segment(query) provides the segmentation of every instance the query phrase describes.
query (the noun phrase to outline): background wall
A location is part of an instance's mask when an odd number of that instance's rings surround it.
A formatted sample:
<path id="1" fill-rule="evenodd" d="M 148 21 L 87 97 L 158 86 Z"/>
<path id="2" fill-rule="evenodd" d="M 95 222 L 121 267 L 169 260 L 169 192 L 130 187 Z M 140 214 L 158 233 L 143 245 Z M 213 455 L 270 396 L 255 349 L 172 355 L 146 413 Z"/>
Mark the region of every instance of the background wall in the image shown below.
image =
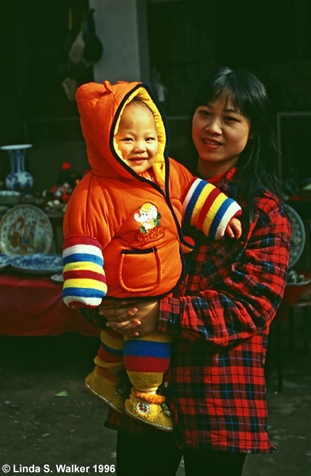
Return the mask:
<path id="1" fill-rule="evenodd" d="M 113 83 L 118 80 L 135 81 L 144 81 L 149 82 L 149 65 L 148 44 L 146 3 L 141 0 L 90 0 L 90 7 L 95 9 L 94 17 L 96 25 L 96 31 L 104 46 L 104 52 L 101 59 L 94 66 L 94 78 L 96 82 L 101 82 L 106 79 Z"/>
<path id="2" fill-rule="evenodd" d="M 252 70 L 256 74 L 264 81 L 278 110 L 291 110 L 311 109 L 310 31 L 311 3 L 306 0 L 207 0 L 205 1 L 148 1 L 148 20 L 150 55 L 150 66 L 158 71 L 167 90 L 166 109 L 168 114 L 185 114 L 189 110 L 196 87 L 215 65 L 228 65 Z"/>
<path id="3" fill-rule="evenodd" d="M 310 2 L 306 0 L 165 0 L 0 0 L 0 145 L 31 141 L 34 147 L 27 152 L 26 167 L 35 176 L 35 190 L 47 189 L 55 184 L 62 161 L 68 161 L 81 172 L 87 167 L 86 151 L 80 128 L 75 100 L 69 99 L 63 84 L 68 77 L 78 85 L 88 81 L 141 80 L 150 84 L 157 93 L 168 116 L 171 132 L 171 154 L 181 160 L 184 140 L 189 131 L 187 118 L 197 84 L 216 63 L 251 69 L 261 78 L 274 102 L 276 111 L 311 111 L 310 24 Z M 305 118 L 301 121 L 286 122 L 292 136 L 284 144 L 291 157 L 283 159 L 297 165 L 294 172 L 288 168 L 290 175 L 310 176 L 310 120 Z M 104 48 L 102 55 L 97 62 L 73 64 L 69 59 L 69 51 L 80 30 L 85 14 L 89 8 L 93 8 L 96 32 Z M 0 151 L 0 183 L 11 169 L 6 153 Z"/>

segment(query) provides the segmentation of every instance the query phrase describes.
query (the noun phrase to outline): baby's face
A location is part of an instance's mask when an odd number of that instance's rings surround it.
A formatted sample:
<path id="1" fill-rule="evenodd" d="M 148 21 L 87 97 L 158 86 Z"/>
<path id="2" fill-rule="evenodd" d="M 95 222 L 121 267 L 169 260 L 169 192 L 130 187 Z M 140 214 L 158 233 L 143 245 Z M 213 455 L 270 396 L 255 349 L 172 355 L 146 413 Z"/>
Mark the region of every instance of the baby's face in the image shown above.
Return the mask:
<path id="1" fill-rule="evenodd" d="M 152 167 L 156 161 L 158 150 L 158 139 L 154 117 L 151 111 L 145 104 L 141 104 L 136 102 L 132 102 L 127 105 L 124 110 L 120 120 L 118 132 L 115 136 L 115 140 L 119 150 L 125 163 L 138 174 L 141 174 Z"/>

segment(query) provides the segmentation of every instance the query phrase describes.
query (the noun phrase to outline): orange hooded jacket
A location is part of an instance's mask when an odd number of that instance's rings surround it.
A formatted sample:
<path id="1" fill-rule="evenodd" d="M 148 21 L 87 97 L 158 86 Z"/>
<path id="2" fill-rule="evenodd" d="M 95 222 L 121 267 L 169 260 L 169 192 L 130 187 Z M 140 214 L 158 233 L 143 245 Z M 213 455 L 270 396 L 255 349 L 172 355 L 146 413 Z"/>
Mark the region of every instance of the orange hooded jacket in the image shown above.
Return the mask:
<path id="1" fill-rule="evenodd" d="M 168 157 L 166 121 L 147 85 L 137 82 L 119 82 L 112 86 L 107 80 L 102 84 L 90 83 L 83 85 L 77 90 L 76 97 L 91 170 L 79 183 L 72 194 L 66 210 L 63 227 L 64 239 L 63 255 L 64 259 L 64 276 L 63 297 L 66 305 L 96 307 L 106 295 L 118 298 L 159 297 L 169 293 L 179 284 L 183 274 L 183 261 L 179 244 L 184 241 L 181 229 L 182 215 L 188 216 L 189 222 L 216 239 L 223 235 L 227 223 L 239 211 L 239 206 L 205 181 L 195 179 L 185 167 Z M 124 108 L 134 97 L 146 102 L 154 114 L 159 143 L 157 160 L 153 167 L 157 184 L 141 176 L 125 164 L 114 140 Z M 206 199 L 210 202 L 208 214 L 203 206 Z M 204 217 L 199 213 L 204 209 Z"/>

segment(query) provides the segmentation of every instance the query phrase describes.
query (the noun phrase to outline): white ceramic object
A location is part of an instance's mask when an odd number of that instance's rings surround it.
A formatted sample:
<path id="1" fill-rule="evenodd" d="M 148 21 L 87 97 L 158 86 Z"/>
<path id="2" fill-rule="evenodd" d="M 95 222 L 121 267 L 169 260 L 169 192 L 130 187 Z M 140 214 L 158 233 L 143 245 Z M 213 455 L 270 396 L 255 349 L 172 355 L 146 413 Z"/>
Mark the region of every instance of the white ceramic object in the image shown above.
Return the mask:
<path id="1" fill-rule="evenodd" d="M 0 193 L 0 205 L 10 207 L 18 205 L 20 200 L 21 195 L 20 192 L 18 192 L 10 190 L 1 190 Z"/>
<path id="2" fill-rule="evenodd" d="M 9 266 L 11 262 L 11 257 L 8 256 L 8 255 L 1 253 L 0 254 L 0 270 L 2 270 Z"/>
<path id="3" fill-rule="evenodd" d="M 21 272 L 33 274 L 46 274 L 61 273 L 63 266 L 63 260 L 61 255 L 57 254 L 33 254 L 31 255 L 21 256 L 13 259 L 11 262 L 11 266 L 15 269 Z"/>
<path id="4" fill-rule="evenodd" d="M 19 144 L 15 145 L 10 145 L 2 146 L 1 150 L 7 151 L 9 156 L 11 167 L 11 172 L 6 176 L 5 182 L 7 189 L 25 193 L 26 195 L 29 194 L 33 185 L 33 178 L 31 174 L 25 170 L 25 160 L 26 150 L 33 146 L 30 144 Z"/>

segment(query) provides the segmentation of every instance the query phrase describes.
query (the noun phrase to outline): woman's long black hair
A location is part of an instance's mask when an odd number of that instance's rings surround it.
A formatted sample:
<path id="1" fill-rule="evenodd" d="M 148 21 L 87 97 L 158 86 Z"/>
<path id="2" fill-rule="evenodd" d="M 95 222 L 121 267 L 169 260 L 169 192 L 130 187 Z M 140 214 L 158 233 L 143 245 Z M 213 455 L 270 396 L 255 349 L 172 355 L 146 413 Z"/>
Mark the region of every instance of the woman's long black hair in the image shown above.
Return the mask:
<path id="1" fill-rule="evenodd" d="M 250 72 L 238 69 L 234 70 L 228 67 L 221 67 L 211 73 L 201 85 L 194 102 L 192 114 L 200 106 L 212 103 L 221 97 L 229 99 L 234 107 L 238 109 L 242 115 L 250 121 L 250 138 L 238 161 L 236 178 L 238 185 L 238 192 L 246 201 L 251 220 L 255 196 L 258 192 L 258 185 L 262 185 L 281 198 L 280 159 L 275 137 L 275 121 L 271 105 L 264 86 L 255 75 Z"/>

